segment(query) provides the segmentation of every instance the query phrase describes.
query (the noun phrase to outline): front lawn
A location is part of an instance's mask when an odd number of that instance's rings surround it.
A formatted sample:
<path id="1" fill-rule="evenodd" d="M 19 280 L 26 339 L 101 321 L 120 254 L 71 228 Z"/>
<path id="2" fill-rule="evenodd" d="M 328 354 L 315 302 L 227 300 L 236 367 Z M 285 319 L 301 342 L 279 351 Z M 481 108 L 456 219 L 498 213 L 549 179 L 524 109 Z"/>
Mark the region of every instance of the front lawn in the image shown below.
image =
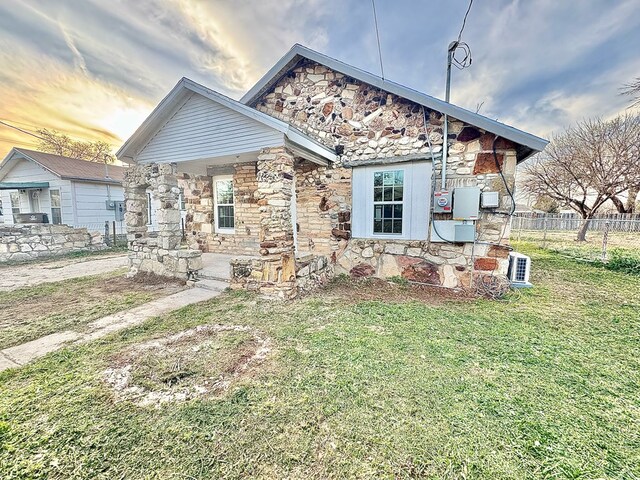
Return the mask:
<path id="1" fill-rule="evenodd" d="M 0 349 L 26 342 L 48 334 L 74 328 L 81 328 L 93 320 L 146 303 L 156 298 L 178 291 L 183 288 L 175 282 L 155 281 L 145 282 L 123 277 L 126 270 L 121 269 L 113 272 L 26 287 L 7 292 L 0 291 Z"/>
<path id="2" fill-rule="evenodd" d="M 359 285 L 353 294 L 343 284 L 291 303 L 268 303 L 243 294 L 228 294 L 208 302 L 194 305 L 93 343 L 60 351 L 24 368 L 0 373 L 0 478 L 177 478 L 484 478 L 488 479 L 541 478 L 640 478 L 640 277 L 616 273 L 531 248 L 534 289 L 518 291 L 503 301 L 463 300 L 411 301 L 411 288 L 393 284 L 391 296 L 377 284 Z M 270 350 L 263 360 L 248 367 L 220 367 L 221 388 L 187 401 L 143 404 L 120 396 L 105 379 L 105 373 L 134 350 L 184 339 L 175 333 L 206 323 L 247 329 L 269 339 Z M 195 370 L 181 353 L 174 362 L 164 354 L 158 368 L 180 373 L 170 377 L 174 383 L 184 376 L 193 384 Z M 246 347 L 249 336 L 205 345 L 212 361 L 222 361 L 218 349 Z M 154 371 L 147 354 L 133 377 Z M 148 342 L 160 336 L 165 343 Z M 377 291 L 381 300 L 370 300 Z"/>

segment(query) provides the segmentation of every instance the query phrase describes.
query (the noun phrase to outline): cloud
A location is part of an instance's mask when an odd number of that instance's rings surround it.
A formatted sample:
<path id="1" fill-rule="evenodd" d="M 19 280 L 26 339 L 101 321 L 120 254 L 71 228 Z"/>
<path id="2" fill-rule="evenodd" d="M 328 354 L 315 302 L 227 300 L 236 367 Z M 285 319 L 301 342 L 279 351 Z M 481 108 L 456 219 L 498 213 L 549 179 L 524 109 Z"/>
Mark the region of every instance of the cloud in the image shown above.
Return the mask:
<path id="1" fill-rule="evenodd" d="M 104 139 L 115 144 L 127 138 L 180 77 L 185 76 L 237 99 L 295 43 L 301 43 L 367 71 L 380 72 L 371 4 L 360 0 L 152 0 L 72 1 L 26 0 L 0 3 L 0 117 L 40 127 L 57 128 L 82 139 Z M 640 17 L 636 14 L 637 0 L 575 2 L 506 0 L 489 0 L 473 6 L 462 38 L 472 47 L 474 63 L 469 69 L 452 72 L 452 101 L 473 111 L 483 101 L 481 113 L 543 136 L 590 115 L 611 116 L 624 109 L 629 99 L 618 96 L 618 88 L 638 75 L 640 61 L 630 47 L 640 43 Z M 443 98 L 446 46 L 457 37 L 467 0 L 432 3 L 412 0 L 376 0 L 386 78 Z M 2 128 L 0 132 L 0 156 L 19 135 Z"/>

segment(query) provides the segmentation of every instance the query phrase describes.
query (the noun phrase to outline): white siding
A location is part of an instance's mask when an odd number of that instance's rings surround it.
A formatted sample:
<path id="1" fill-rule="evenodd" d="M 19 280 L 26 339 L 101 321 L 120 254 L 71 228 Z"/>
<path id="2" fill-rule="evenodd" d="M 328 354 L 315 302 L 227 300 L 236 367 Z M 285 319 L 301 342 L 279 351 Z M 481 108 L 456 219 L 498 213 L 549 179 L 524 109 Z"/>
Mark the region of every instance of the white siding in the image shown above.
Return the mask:
<path id="1" fill-rule="evenodd" d="M 81 226 L 90 226 L 94 229 L 100 229 L 97 227 L 103 226 L 105 221 L 111 221 L 115 220 L 115 210 L 107 210 L 106 202 L 109 198 L 114 201 L 123 201 L 124 197 L 123 188 L 118 185 L 111 185 L 74 181 L 73 186 L 76 204 L 76 225 Z M 110 190 L 110 198 L 108 190 Z"/>
<path id="2" fill-rule="evenodd" d="M 61 194 L 62 217 L 63 223 L 73 224 L 73 205 L 71 195 L 71 182 L 68 180 L 63 180 L 36 164 L 28 160 L 20 159 L 1 181 L 6 182 L 48 182 L 51 188 L 60 190 Z M 13 224 L 13 218 L 11 213 L 10 190 L 2 190 L 0 194 L 3 203 L 4 223 Z M 40 193 L 40 209 L 42 213 L 47 213 L 51 222 L 50 198 L 48 189 L 43 189 Z M 31 212 L 28 194 L 23 192 L 20 196 L 21 202 L 21 211 L 25 213 Z"/>
<path id="3" fill-rule="evenodd" d="M 282 133 L 200 95 L 194 93 L 163 127 L 155 135 L 137 155 L 136 162 L 177 162 L 237 154 L 259 150 L 264 147 L 282 145 L 284 140 Z"/>

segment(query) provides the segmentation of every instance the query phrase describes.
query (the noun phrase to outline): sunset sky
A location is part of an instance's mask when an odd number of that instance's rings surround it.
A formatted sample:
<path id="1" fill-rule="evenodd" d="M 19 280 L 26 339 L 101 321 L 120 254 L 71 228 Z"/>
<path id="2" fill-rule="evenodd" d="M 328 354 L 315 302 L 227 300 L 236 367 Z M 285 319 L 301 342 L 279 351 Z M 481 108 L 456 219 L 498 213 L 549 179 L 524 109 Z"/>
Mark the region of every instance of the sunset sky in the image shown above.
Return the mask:
<path id="1" fill-rule="evenodd" d="M 0 119 L 30 131 L 40 128 L 56 129 L 80 140 L 106 140 L 117 149 L 175 84 L 183 75 L 237 99 L 296 42 L 356 66 L 380 74 L 370 0 L 135 0 L 0 0 Z M 469 69 L 453 71 L 452 102 L 472 110 L 482 103 L 480 113 L 544 137 L 585 117 L 614 115 L 627 107 L 631 99 L 618 95 L 622 86 L 640 75 L 640 0 L 566 0 L 475 0 L 462 38 L 472 48 L 473 64 Z M 443 98 L 446 46 L 457 37 L 468 0 L 376 0 L 386 78 Z M 0 159 L 14 146 L 34 147 L 35 138 L 0 125 Z"/>

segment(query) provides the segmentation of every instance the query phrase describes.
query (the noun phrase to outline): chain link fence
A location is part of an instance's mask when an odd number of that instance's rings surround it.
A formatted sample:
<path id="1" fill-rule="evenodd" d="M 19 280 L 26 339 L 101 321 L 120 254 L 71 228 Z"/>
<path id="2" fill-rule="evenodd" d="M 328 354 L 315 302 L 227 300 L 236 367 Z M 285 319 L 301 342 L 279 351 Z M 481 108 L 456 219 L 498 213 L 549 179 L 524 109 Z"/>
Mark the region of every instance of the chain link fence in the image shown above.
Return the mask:
<path id="1" fill-rule="evenodd" d="M 634 256 L 640 255 L 640 214 L 612 214 L 602 215 L 589 220 L 586 235 L 586 241 L 582 242 L 577 241 L 578 233 L 584 222 L 582 218 L 575 214 L 552 214 L 520 213 L 512 216 L 511 233 L 511 240 L 517 242 L 526 242 L 533 243 L 542 248 L 558 252 L 572 257 L 586 260 L 607 262 L 613 249 Z"/>
<path id="2" fill-rule="evenodd" d="M 100 233 L 103 237 L 106 244 L 110 246 L 121 246 L 126 245 L 126 226 L 124 221 L 102 221 L 104 222 L 84 223 L 80 223 L 75 226 L 79 228 L 86 228 L 89 233 Z"/>

